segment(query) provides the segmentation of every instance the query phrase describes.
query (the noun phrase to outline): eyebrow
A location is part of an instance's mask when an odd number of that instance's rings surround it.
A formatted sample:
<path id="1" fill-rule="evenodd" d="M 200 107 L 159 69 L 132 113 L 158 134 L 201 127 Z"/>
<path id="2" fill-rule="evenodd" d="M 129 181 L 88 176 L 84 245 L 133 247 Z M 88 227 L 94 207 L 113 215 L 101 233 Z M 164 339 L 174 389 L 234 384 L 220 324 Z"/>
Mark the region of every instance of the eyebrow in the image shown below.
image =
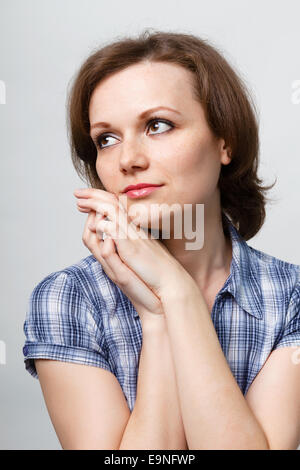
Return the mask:
<path id="1" fill-rule="evenodd" d="M 172 108 L 165 106 L 156 106 L 158 107 L 151 108 L 142 112 L 138 117 L 138 120 L 140 120 L 144 119 L 148 115 L 153 112 L 162 109 L 168 110 L 176 113 L 180 115 L 182 114 L 178 111 Z M 98 123 L 94 123 L 90 128 L 90 130 L 97 127 L 102 127 L 107 128 L 111 127 L 111 124 L 106 122 L 96 122 Z"/>

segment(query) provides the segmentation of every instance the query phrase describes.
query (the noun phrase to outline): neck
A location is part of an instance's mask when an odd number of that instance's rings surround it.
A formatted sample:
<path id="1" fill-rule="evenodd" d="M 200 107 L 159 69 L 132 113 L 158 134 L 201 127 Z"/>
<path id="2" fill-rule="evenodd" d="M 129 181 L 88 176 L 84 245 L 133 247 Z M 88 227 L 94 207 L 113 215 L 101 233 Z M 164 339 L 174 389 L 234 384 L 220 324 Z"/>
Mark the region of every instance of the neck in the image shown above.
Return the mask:
<path id="1" fill-rule="evenodd" d="M 223 229 L 221 211 L 219 213 L 209 214 L 205 214 L 204 233 L 204 240 L 203 247 L 198 250 L 189 250 L 185 249 L 185 244 L 192 241 L 185 238 L 181 239 L 163 239 L 161 240 L 168 250 L 180 263 L 198 284 L 203 291 L 206 290 L 216 277 L 229 274 L 232 257 L 232 249 L 231 240 L 225 236 Z"/>

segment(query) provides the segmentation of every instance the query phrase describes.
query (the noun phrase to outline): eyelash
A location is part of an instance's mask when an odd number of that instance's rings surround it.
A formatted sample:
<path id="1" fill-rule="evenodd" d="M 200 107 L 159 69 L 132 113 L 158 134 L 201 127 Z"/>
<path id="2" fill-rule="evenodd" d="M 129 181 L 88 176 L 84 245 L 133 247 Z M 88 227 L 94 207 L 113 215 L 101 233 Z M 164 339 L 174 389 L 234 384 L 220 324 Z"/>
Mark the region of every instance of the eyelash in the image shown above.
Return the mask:
<path id="1" fill-rule="evenodd" d="M 154 116 L 154 117 L 150 119 L 147 123 L 147 129 L 153 123 L 159 121 L 171 126 L 171 129 L 168 130 L 164 132 L 159 133 L 157 134 L 162 134 L 170 131 L 175 127 L 173 123 L 171 121 L 164 119 L 163 119 L 158 116 Z M 110 135 L 112 134 L 104 133 L 102 134 L 100 133 L 94 137 L 94 142 L 99 151 L 112 146 L 114 145 L 109 145 L 106 147 L 101 148 L 99 144 L 99 142 L 102 138 L 107 137 L 114 137 Z M 150 134 L 153 135 L 157 135 L 155 134 Z"/>

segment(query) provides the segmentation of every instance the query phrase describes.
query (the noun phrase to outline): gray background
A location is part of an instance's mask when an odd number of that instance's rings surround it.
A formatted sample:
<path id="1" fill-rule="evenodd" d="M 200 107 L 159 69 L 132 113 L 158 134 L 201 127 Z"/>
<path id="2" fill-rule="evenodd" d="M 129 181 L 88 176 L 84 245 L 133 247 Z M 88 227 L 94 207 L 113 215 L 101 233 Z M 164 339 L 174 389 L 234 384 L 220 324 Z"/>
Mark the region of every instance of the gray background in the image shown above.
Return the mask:
<path id="1" fill-rule="evenodd" d="M 68 84 L 81 63 L 94 48 L 125 34 L 137 34 L 146 27 L 164 30 L 191 33 L 210 40 L 241 73 L 253 94 L 260 112 L 261 161 L 260 174 L 268 185 L 278 176 L 278 182 L 269 194 L 277 202 L 267 206 L 267 217 L 263 228 L 248 244 L 279 258 L 300 265 L 299 235 L 300 231 L 299 202 L 299 173 L 300 165 L 299 144 L 300 104 L 292 103 L 292 83 L 300 78 L 300 5 L 299 1 L 223 0 L 150 1 L 54 0 L 0 0 L 0 79 L 6 83 L 6 104 L 0 104 L 1 206 L 1 300 L 0 339 L 6 343 L 6 365 L 0 365 L 0 449 L 61 449 L 47 412 L 39 383 L 25 371 L 22 352 L 24 340 L 23 326 L 28 298 L 35 285 L 46 275 L 70 265 L 90 253 L 80 241 L 86 215 L 77 211 L 73 190 L 84 185 L 73 169 L 66 135 L 65 114 L 65 103 Z"/>

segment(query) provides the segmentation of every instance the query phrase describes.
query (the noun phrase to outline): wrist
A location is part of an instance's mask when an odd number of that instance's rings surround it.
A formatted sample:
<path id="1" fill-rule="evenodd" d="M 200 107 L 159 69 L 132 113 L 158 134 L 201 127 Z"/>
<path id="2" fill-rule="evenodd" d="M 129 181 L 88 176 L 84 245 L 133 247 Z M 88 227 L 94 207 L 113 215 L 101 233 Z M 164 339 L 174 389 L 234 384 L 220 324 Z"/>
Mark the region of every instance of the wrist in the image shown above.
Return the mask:
<path id="1" fill-rule="evenodd" d="M 184 302 L 192 296 L 199 295 L 199 288 L 193 278 L 187 273 L 184 275 L 179 277 L 175 277 L 169 280 L 167 284 L 164 284 L 159 293 L 160 298 L 164 311 L 166 306 L 169 302 L 180 301 Z"/>
<path id="2" fill-rule="evenodd" d="M 143 336 L 151 335 L 165 335 L 167 332 L 167 325 L 166 318 L 165 314 L 158 314 L 148 313 L 145 317 L 145 314 L 141 319 L 141 324 L 142 328 Z"/>

